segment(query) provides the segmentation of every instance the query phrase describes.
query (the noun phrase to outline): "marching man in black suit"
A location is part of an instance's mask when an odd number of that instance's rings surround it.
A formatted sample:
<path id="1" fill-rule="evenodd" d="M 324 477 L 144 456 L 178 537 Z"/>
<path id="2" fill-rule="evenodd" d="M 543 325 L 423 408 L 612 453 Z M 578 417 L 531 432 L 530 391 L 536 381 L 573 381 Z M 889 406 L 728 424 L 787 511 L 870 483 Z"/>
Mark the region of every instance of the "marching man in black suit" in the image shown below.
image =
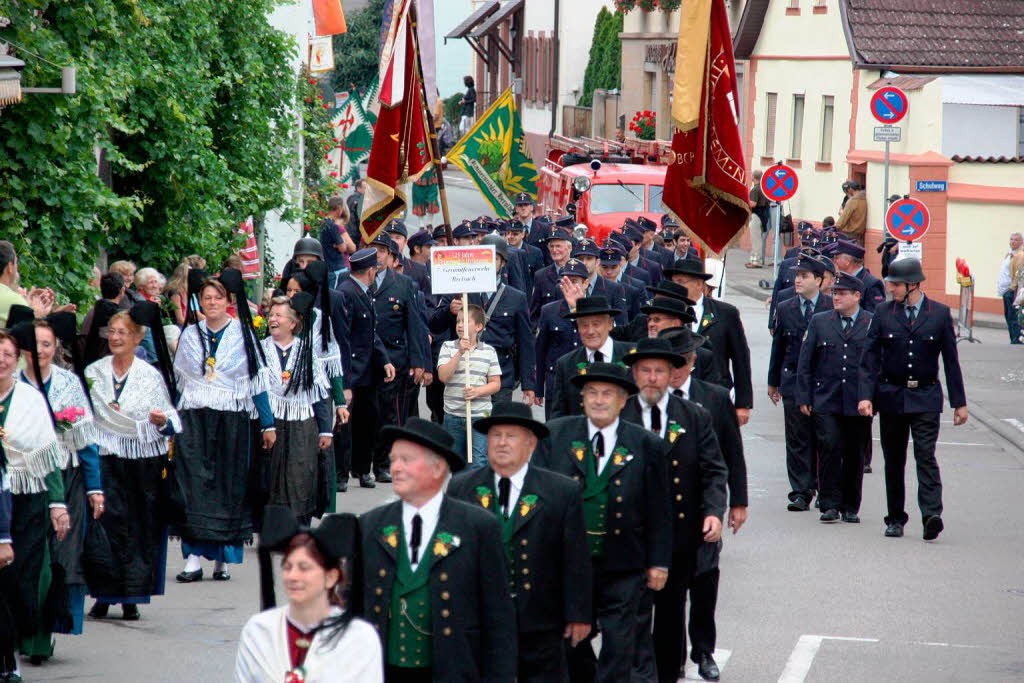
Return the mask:
<path id="1" fill-rule="evenodd" d="M 924 540 L 934 540 L 942 530 L 942 485 L 934 450 L 939 431 L 943 392 L 938 377 L 939 355 L 943 361 L 948 399 L 954 410 L 953 425 L 963 425 L 968 419 L 967 402 L 949 307 L 925 297 L 919 285 L 925 280 L 920 261 L 911 257 L 891 262 L 885 282 L 894 299 L 875 308 L 859 372 L 859 413 L 867 417 L 876 409 L 880 416 L 880 435 L 884 459 L 888 510 L 886 537 L 901 537 L 906 523 L 904 478 L 908 437 L 913 436 L 918 482 L 918 501 L 922 516 Z"/>
<path id="2" fill-rule="evenodd" d="M 696 575 L 717 567 L 726 497 L 727 470 L 708 411 L 692 402 L 675 397 L 668 391 L 672 369 L 686 365 L 686 359 L 673 351 L 671 343 L 665 338 L 642 339 L 624 360 L 630 367 L 640 393 L 629 398 L 621 418 L 643 427 L 667 443 L 668 494 L 673 513 L 673 558 L 666 589 L 654 596 L 654 657 L 659 681 L 675 683 L 678 678 L 685 648 L 685 607 L 686 593 Z M 718 674 L 712 653 L 695 650 L 692 656 L 705 680 L 717 680 Z M 650 641 L 650 605 L 648 601 L 639 615 L 638 654 L 644 654 L 644 641 Z M 653 663 L 638 656 L 637 667 L 640 679 L 649 679 Z"/>
<path id="3" fill-rule="evenodd" d="M 636 387 L 619 364 L 599 362 L 586 367 L 570 380 L 582 393 L 584 415 L 549 420 L 550 435 L 546 448 L 535 456 L 536 465 L 573 477 L 581 485 L 587 537 L 594 570 L 594 604 L 596 620 L 602 636 L 600 656 L 596 661 L 589 640 L 570 650 L 570 680 L 606 683 L 629 682 L 636 648 L 638 611 L 645 590 L 659 591 L 664 587 L 671 561 L 673 542 L 672 514 L 668 498 L 665 452 L 668 446 L 647 430 L 619 418 L 629 395 L 636 392 Z"/>
<path id="4" fill-rule="evenodd" d="M 621 311 L 610 306 L 605 296 L 582 297 L 576 301 L 575 310 L 571 310 L 565 317 L 575 322 L 582 345 L 558 359 L 555 365 L 555 375 L 551 393 L 547 400 L 551 403 L 551 418 L 582 414 L 581 396 L 576 384 L 569 381 L 590 364 L 596 362 L 619 362 L 632 347 L 631 343 L 616 341 L 609 336 L 614 326 L 614 319 Z"/>
<path id="5" fill-rule="evenodd" d="M 517 644 L 514 606 L 508 590 L 505 553 L 498 518 L 478 507 L 446 496 L 442 490 L 450 472 L 462 469 L 465 464 L 453 450 L 453 439 L 441 425 L 413 417 L 403 427 L 388 426 L 380 434 L 390 458 L 394 492 L 401 500 L 375 508 L 361 516 L 363 560 L 363 601 L 365 617 L 375 626 L 383 642 L 387 683 L 516 681 Z"/>
<path id="6" fill-rule="evenodd" d="M 579 484 L 571 479 L 529 464 L 539 440 L 549 436 L 547 426 L 533 419 L 529 406 L 515 402 L 496 404 L 490 417 L 479 420 L 473 428 L 488 435 L 488 466 L 460 474 L 450 482 L 446 495 L 481 507 L 500 521 L 508 565 L 508 583 L 516 608 L 519 643 L 518 680 L 522 683 L 562 683 L 568 679 L 565 640 L 574 648 L 589 634 L 593 617 L 591 567 Z"/>

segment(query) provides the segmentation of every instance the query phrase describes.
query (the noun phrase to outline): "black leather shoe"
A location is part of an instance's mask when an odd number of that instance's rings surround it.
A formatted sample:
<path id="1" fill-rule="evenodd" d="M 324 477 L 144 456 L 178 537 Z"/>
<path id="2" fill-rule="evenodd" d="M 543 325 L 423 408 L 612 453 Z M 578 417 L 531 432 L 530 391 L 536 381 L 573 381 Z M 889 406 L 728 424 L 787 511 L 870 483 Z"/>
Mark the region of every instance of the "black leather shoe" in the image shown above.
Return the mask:
<path id="1" fill-rule="evenodd" d="M 820 515 L 820 521 L 824 523 L 832 523 L 840 521 L 840 512 L 836 509 L 829 509 Z"/>
<path id="2" fill-rule="evenodd" d="M 346 475 L 344 478 L 340 478 L 336 480 L 336 492 L 341 493 L 347 492 L 348 486 L 348 478 Z"/>
<path id="3" fill-rule="evenodd" d="M 203 577 L 203 571 L 201 568 L 193 572 L 183 571 L 176 575 L 176 581 L 180 583 L 189 583 L 202 581 Z"/>
<path id="4" fill-rule="evenodd" d="M 698 663 L 698 672 L 702 679 L 710 681 L 718 681 L 720 677 L 720 670 L 711 654 L 704 654 L 700 656 Z"/>
<path id="5" fill-rule="evenodd" d="M 375 482 L 373 476 L 369 474 L 359 475 L 359 483 L 360 487 L 367 488 L 375 488 Z"/>
<path id="6" fill-rule="evenodd" d="M 896 538 L 904 536 L 903 528 L 903 524 L 892 522 L 888 524 L 884 535 L 887 537 L 891 537 Z"/>
<path id="7" fill-rule="evenodd" d="M 923 539 L 927 541 L 935 540 L 944 528 L 943 522 L 939 516 L 935 515 L 927 518 L 924 525 Z"/>
<path id="8" fill-rule="evenodd" d="M 126 621 L 136 621 L 140 619 L 140 613 L 137 605 L 131 604 L 122 604 L 122 619 Z"/>
<path id="9" fill-rule="evenodd" d="M 860 523 L 860 519 L 857 513 L 853 512 L 842 512 L 842 520 L 847 523 Z"/>
<path id="10" fill-rule="evenodd" d="M 107 617 L 109 607 L 109 603 L 100 603 L 98 600 L 89 611 L 88 616 L 95 619 L 102 619 Z"/>
<path id="11" fill-rule="evenodd" d="M 792 511 L 805 511 L 809 510 L 809 506 L 807 500 L 802 496 L 797 495 L 791 500 L 787 506 L 787 510 Z"/>
<path id="12" fill-rule="evenodd" d="M 388 471 L 380 471 L 375 474 L 375 478 L 377 482 L 382 483 L 392 483 L 392 478 Z"/>
<path id="13" fill-rule="evenodd" d="M 230 574 L 225 570 L 219 570 L 213 572 L 213 581 L 229 581 L 231 578 Z"/>
<path id="14" fill-rule="evenodd" d="M 864 466 L 864 473 L 872 473 L 872 467 L 869 463 Z"/>

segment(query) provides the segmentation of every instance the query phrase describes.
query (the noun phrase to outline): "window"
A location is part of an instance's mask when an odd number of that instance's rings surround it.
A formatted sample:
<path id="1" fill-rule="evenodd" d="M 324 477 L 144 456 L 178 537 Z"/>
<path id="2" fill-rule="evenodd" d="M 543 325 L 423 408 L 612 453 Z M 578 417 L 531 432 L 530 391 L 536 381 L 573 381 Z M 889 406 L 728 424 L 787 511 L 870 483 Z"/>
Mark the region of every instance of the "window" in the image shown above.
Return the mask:
<path id="1" fill-rule="evenodd" d="M 1019 130 L 1017 154 L 1019 156 L 1024 157 L 1024 106 L 1019 109 Z"/>
<path id="2" fill-rule="evenodd" d="M 765 133 L 764 156 L 774 156 L 774 151 L 775 134 L 776 124 L 777 93 L 766 93 L 766 120 Z"/>
<path id="3" fill-rule="evenodd" d="M 834 96 L 823 96 L 822 101 L 822 120 L 819 159 L 821 163 L 831 163 L 831 158 L 833 131 L 834 109 Z"/>
<path id="4" fill-rule="evenodd" d="M 802 149 L 801 145 L 804 114 L 804 95 L 794 95 L 793 100 L 793 115 L 790 159 L 799 160 L 801 156 Z"/>
<path id="5" fill-rule="evenodd" d="M 663 186 L 659 185 L 651 185 L 649 188 L 649 199 L 647 211 L 651 213 L 665 213 L 665 209 L 663 203 Z"/>
<path id="6" fill-rule="evenodd" d="M 644 211 L 644 198 L 645 186 L 641 184 L 595 184 L 590 191 L 590 210 L 592 214 L 615 213 L 636 213 Z"/>

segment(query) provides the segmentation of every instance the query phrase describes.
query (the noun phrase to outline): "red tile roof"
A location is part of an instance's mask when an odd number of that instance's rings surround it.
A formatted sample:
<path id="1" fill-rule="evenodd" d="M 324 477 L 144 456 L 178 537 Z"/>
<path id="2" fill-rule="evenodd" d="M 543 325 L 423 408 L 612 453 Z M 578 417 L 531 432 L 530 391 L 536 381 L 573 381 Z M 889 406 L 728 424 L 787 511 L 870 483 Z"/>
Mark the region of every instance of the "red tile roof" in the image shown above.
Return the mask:
<path id="1" fill-rule="evenodd" d="M 1024 156 L 1016 156 L 1012 157 L 1002 156 L 997 157 L 993 156 L 984 157 L 982 156 L 972 156 L 955 155 L 950 158 L 955 162 L 993 163 L 1019 163 L 1024 162 Z"/>
<path id="2" fill-rule="evenodd" d="M 854 62 L 858 67 L 912 71 L 916 69 L 946 72 L 965 71 L 992 71 L 1024 73 L 1024 3 L 1019 0 L 840 0 L 840 10 Z"/>
<path id="3" fill-rule="evenodd" d="M 896 76 L 887 78 L 883 77 L 876 80 L 866 87 L 870 90 L 876 90 L 885 87 L 896 87 L 906 91 L 914 91 L 922 89 L 923 87 L 937 78 L 936 76 Z"/>

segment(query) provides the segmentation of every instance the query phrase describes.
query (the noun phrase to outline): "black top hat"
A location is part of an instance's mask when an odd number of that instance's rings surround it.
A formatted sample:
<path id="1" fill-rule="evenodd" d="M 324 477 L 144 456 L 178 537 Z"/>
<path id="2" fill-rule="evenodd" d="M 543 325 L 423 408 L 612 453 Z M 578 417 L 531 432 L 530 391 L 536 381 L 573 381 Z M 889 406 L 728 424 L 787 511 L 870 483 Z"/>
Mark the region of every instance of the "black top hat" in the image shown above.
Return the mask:
<path id="1" fill-rule="evenodd" d="M 641 312 L 648 315 L 655 313 L 663 313 L 667 315 L 679 318 L 684 323 L 690 323 L 695 322 L 696 318 L 691 308 L 685 303 L 679 299 L 663 296 L 656 296 L 652 301 L 641 307 Z"/>
<path id="2" fill-rule="evenodd" d="M 395 440 L 408 440 L 430 449 L 442 457 L 447 461 L 452 472 L 457 472 L 465 467 L 465 461 L 453 450 L 454 438 L 439 424 L 416 417 L 410 417 L 403 426 L 390 425 L 380 431 L 380 438 L 384 448 L 389 449 Z"/>
<path id="3" fill-rule="evenodd" d="M 683 327 L 666 328 L 659 332 L 658 338 L 667 339 L 676 353 L 683 354 L 695 350 L 704 344 L 706 340 L 704 336 L 694 333 L 689 326 L 681 326 Z"/>
<path id="4" fill-rule="evenodd" d="M 687 275 L 697 277 L 706 280 L 712 279 L 713 275 L 705 271 L 704 265 L 702 260 L 693 258 L 685 258 L 681 259 L 677 259 L 670 268 L 666 268 L 663 272 L 663 276 L 682 275 Z"/>
<path id="5" fill-rule="evenodd" d="M 486 434 L 491 426 L 509 424 L 524 427 L 531 430 L 538 438 L 546 438 L 549 434 L 549 430 L 544 424 L 534 419 L 531 408 L 523 403 L 519 402 L 502 402 L 494 405 L 491 416 L 476 420 L 473 425 L 475 431 Z"/>
<path id="6" fill-rule="evenodd" d="M 686 359 L 675 351 L 670 341 L 664 338 L 657 337 L 655 338 L 644 338 L 638 341 L 636 347 L 630 350 L 623 358 L 623 362 L 631 366 L 636 362 L 647 359 L 660 359 L 668 361 L 675 367 L 680 367 L 686 364 Z"/>
<path id="7" fill-rule="evenodd" d="M 577 301 L 575 309 L 564 315 L 564 317 L 570 319 L 576 319 L 588 316 L 601 315 L 606 315 L 614 317 L 620 314 L 621 310 L 610 307 L 606 296 L 602 296 L 581 297 Z"/>
<path id="8" fill-rule="evenodd" d="M 616 363 L 598 362 L 581 369 L 578 374 L 571 378 L 573 385 L 580 389 L 589 382 L 603 382 L 618 385 L 631 394 L 637 393 L 638 389 L 629 376 L 625 368 Z"/>
<path id="9" fill-rule="evenodd" d="M 666 279 L 661 279 L 656 286 L 649 286 L 646 288 L 652 295 L 672 298 L 683 302 L 689 306 L 695 305 L 695 302 L 688 297 L 688 290 L 683 286 Z"/>

